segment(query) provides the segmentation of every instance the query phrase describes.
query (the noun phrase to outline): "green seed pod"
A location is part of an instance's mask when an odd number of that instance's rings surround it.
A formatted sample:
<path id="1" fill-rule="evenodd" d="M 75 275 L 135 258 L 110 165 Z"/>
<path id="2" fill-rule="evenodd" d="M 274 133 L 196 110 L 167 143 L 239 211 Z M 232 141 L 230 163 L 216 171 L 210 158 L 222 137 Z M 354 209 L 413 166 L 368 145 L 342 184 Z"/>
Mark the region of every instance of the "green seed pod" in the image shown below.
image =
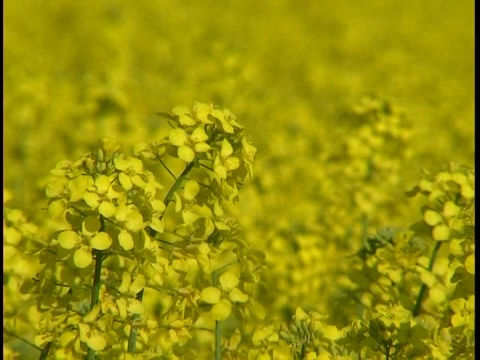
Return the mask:
<path id="1" fill-rule="evenodd" d="M 84 166 L 88 174 L 92 175 L 94 171 L 94 161 L 90 158 L 86 158 L 84 164 Z"/>
<path id="2" fill-rule="evenodd" d="M 284 332 L 289 332 L 288 326 L 284 323 L 283 322 L 280 326 L 280 330 Z"/>
<path id="3" fill-rule="evenodd" d="M 106 169 L 106 163 L 104 162 L 97 162 L 96 165 L 96 171 L 99 173 L 103 173 Z"/>
<path id="4" fill-rule="evenodd" d="M 301 328 L 304 335 L 306 335 L 310 334 L 309 325 L 306 321 L 302 321 L 301 324 Z"/>
<path id="5" fill-rule="evenodd" d="M 279 331 L 279 334 L 280 338 L 281 338 L 288 343 L 292 343 L 293 341 L 293 339 L 290 333 L 283 331 Z"/>
<path id="6" fill-rule="evenodd" d="M 115 172 L 116 169 L 114 164 L 113 161 L 108 161 L 110 162 L 106 163 L 106 169 L 105 171 L 106 175 L 110 175 Z"/>
<path id="7" fill-rule="evenodd" d="M 296 318 L 294 318 L 293 324 L 299 329 L 301 329 L 302 326 L 301 321 Z"/>
<path id="8" fill-rule="evenodd" d="M 96 160 L 99 162 L 103 162 L 105 160 L 104 153 L 102 149 L 98 149 L 97 152 L 96 156 Z"/>
<path id="9" fill-rule="evenodd" d="M 290 324 L 289 328 L 291 333 L 295 335 L 298 335 L 299 334 L 299 330 L 298 329 L 294 324 Z"/>

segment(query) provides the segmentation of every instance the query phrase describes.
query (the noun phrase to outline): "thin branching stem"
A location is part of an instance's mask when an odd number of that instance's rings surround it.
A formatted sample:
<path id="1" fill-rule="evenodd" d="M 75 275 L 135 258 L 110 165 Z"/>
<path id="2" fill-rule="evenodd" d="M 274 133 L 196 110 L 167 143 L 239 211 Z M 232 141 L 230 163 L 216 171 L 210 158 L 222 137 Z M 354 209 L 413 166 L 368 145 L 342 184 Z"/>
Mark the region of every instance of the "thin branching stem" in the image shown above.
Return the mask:
<path id="1" fill-rule="evenodd" d="M 195 165 L 195 161 L 193 161 L 187 165 L 183 172 L 182 172 L 178 178 L 175 177 L 162 161 L 161 162 L 162 164 L 172 176 L 176 179 L 174 183 L 167 194 L 164 200 L 165 208 L 172 201 L 174 193 L 176 192 L 186 178 L 188 174 Z M 132 324 L 131 328 L 128 343 L 128 353 L 135 353 L 136 345 L 137 331 L 134 327 L 133 324 L 139 317 L 138 313 L 132 316 Z M 137 300 L 142 301 L 144 292 L 143 288 L 137 295 Z M 155 236 L 157 232 L 155 230 L 151 229 Z M 160 220 L 163 216 L 163 213 L 160 218 Z M 173 245 L 172 243 L 168 245 Z"/>
<path id="2" fill-rule="evenodd" d="M 92 288 L 91 303 L 90 309 L 93 309 L 94 306 L 98 304 L 100 292 L 101 278 L 101 274 L 102 264 L 104 259 L 104 255 L 102 251 L 98 250 L 94 250 L 95 260 L 95 266 L 93 284 Z M 91 360 L 95 359 L 95 351 L 89 347 L 86 359 Z"/>
<path id="3" fill-rule="evenodd" d="M 134 353 L 136 349 L 137 329 L 135 329 L 134 324 L 134 322 L 141 316 L 138 314 L 133 314 L 132 319 L 130 332 L 128 342 L 128 346 L 127 351 L 130 353 Z M 142 302 L 143 298 L 144 290 L 143 288 L 137 295 L 136 297 L 138 301 Z"/>
<path id="4" fill-rule="evenodd" d="M 26 344 L 34 348 L 39 351 L 42 351 L 42 348 L 38 346 L 24 338 L 7 329 L 4 328 L 3 332 L 7 335 L 18 339 L 25 343 Z M 4 341 L 5 343 L 5 340 Z"/>
<path id="5" fill-rule="evenodd" d="M 184 180 L 185 180 L 188 174 L 194 166 L 195 165 L 195 161 L 191 161 L 193 162 L 189 163 L 181 174 L 176 180 L 170 189 L 165 198 L 164 201 L 165 206 L 169 206 L 167 205 L 172 201 L 174 193 L 176 192 L 181 185 L 183 181 Z"/>
<path id="6" fill-rule="evenodd" d="M 414 317 L 419 315 L 421 308 L 422 301 L 427 288 L 426 284 L 422 283 L 416 300 L 414 309 L 412 313 Z M 429 263 L 427 271 L 432 271 L 437 254 L 441 246 L 442 242 L 437 240 L 431 254 Z"/>
<path id="7" fill-rule="evenodd" d="M 52 345 L 52 342 L 50 342 L 45 345 L 45 346 L 41 351 L 41 353 L 39 357 L 39 360 L 46 360 L 48 356 L 48 354 Z"/>
<path id="8" fill-rule="evenodd" d="M 216 319 L 215 326 L 215 360 L 221 360 L 221 343 L 222 329 L 222 325 L 221 321 L 217 320 Z M 212 273 L 212 281 L 214 286 L 217 286 L 218 282 L 218 270 L 213 272 Z"/>
<path id="9" fill-rule="evenodd" d="M 171 176 L 176 180 L 177 180 L 177 177 L 173 173 L 166 165 L 163 161 L 162 159 L 158 159 L 162 165 Z"/>

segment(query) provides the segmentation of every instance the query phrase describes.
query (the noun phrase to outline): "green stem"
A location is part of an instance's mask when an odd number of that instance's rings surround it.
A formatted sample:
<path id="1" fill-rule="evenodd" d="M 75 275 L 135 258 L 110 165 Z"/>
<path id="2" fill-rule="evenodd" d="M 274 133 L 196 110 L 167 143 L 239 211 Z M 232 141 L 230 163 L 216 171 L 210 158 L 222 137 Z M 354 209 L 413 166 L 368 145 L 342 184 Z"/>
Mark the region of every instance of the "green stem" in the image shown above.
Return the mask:
<path id="1" fill-rule="evenodd" d="M 98 250 L 94 250 L 94 252 L 96 259 L 94 276 L 94 280 L 92 289 L 91 308 L 92 309 L 98 303 L 99 299 L 101 280 L 101 272 L 102 264 L 104 259 L 104 255 L 102 251 Z"/>
<path id="2" fill-rule="evenodd" d="M 159 160 L 162 165 L 171 176 L 176 180 L 177 178 L 173 173 L 166 165 L 163 161 L 164 160 L 160 159 Z"/>
<path id="3" fill-rule="evenodd" d="M 132 316 L 132 320 L 130 333 L 128 341 L 128 346 L 127 351 L 130 353 L 134 353 L 136 349 L 137 330 L 134 327 L 134 321 L 138 319 L 140 315 L 139 314 L 135 314 Z M 141 302 L 142 302 L 144 291 L 144 289 L 143 289 L 138 293 L 136 298 Z"/>
<path id="4" fill-rule="evenodd" d="M 48 356 L 49 351 L 52 345 L 52 342 L 50 342 L 46 344 L 46 345 L 42 350 L 40 355 L 39 360 L 46 360 Z"/>
<path id="5" fill-rule="evenodd" d="M 104 255 L 102 251 L 98 250 L 94 250 L 94 254 L 96 259 L 95 266 L 93 284 L 92 288 L 91 303 L 91 309 L 98 304 L 100 292 L 101 278 L 101 274 L 102 264 L 104 259 Z M 87 355 L 87 360 L 95 360 L 95 351 L 90 348 L 89 347 Z"/>
<path id="6" fill-rule="evenodd" d="M 222 325 L 221 321 L 217 320 L 215 323 L 215 360 L 221 360 L 221 347 Z M 212 273 L 213 286 L 217 286 L 218 282 L 218 270 L 213 272 Z"/>
<path id="7" fill-rule="evenodd" d="M 427 289 L 426 283 L 422 283 L 416 300 L 414 309 L 412 313 L 414 317 L 419 315 L 421 309 L 421 305 L 423 300 L 424 295 Z M 432 251 L 430 258 L 429 264 L 427 269 L 428 271 L 432 271 L 434 265 L 435 259 L 440 248 L 442 243 L 441 241 L 437 241 Z"/>
<path id="8" fill-rule="evenodd" d="M 172 201 L 174 193 L 176 192 L 186 178 L 188 174 L 194 166 L 195 165 L 195 161 L 191 161 L 193 162 L 189 163 L 179 177 L 177 178 L 167 194 L 164 200 L 165 207 L 168 207 L 168 204 Z M 157 235 L 157 231 L 149 227 L 146 228 L 150 236 L 154 237 Z M 163 214 L 159 218 L 162 219 L 164 215 L 166 210 L 165 210 Z"/>
<path id="9" fill-rule="evenodd" d="M 30 346 L 34 348 L 39 351 L 40 351 L 44 350 L 40 347 L 31 342 L 24 338 L 7 329 L 4 328 L 3 332 L 7 335 L 18 339 Z M 4 342 L 9 341 L 4 339 Z"/>
<path id="10" fill-rule="evenodd" d="M 195 161 L 191 161 L 193 162 L 189 163 L 181 174 L 175 181 L 173 185 L 170 189 L 164 200 L 164 201 L 165 206 L 169 206 L 167 205 L 172 201 L 174 193 L 176 192 L 181 185 L 184 179 L 185 181 L 186 177 L 195 164 Z"/>
<path id="11" fill-rule="evenodd" d="M 221 321 L 216 320 L 215 337 L 215 360 L 221 360 L 221 338 L 222 334 Z"/>
<path id="12" fill-rule="evenodd" d="M 176 179 L 174 183 L 167 194 L 164 200 L 165 208 L 172 201 L 174 193 L 176 192 L 186 178 L 188 174 L 195 165 L 195 161 L 190 162 L 184 170 L 177 179 L 174 174 L 167 168 L 163 162 L 162 163 L 170 174 Z M 137 313 L 132 316 L 132 324 L 129 337 L 128 344 L 128 353 L 134 353 L 135 351 L 136 345 L 137 331 L 134 327 L 134 321 L 140 317 Z M 137 299 L 141 302 L 143 298 L 144 290 L 142 289 L 137 295 Z M 149 232 L 153 237 L 158 233 L 154 230 L 149 227 Z M 161 220 L 165 213 L 165 211 L 160 218 Z"/>

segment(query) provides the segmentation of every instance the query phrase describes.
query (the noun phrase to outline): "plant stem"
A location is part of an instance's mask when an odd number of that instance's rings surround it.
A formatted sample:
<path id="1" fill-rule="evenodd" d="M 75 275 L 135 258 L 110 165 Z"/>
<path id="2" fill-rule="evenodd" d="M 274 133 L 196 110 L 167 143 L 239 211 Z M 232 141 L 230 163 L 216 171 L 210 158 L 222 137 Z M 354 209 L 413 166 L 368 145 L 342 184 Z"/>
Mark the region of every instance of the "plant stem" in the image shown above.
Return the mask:
<path id="1" fill-rule="evenodd" d="M 98 303 L 99 299 L 100 288 L 101 282 L 101 272 L 102 264 L 104 259 L 104 255 L 102 251 L 98 250 L 94 250 L 95 260 L 95 266 L 93 283 L 92 290 L 91 301 L 91 305 L 90 310 Z M 90 348 L 88 349 L 87 358 L 89 360 L 95 360 L 95 351 Z"/>
<path id="2" fill-rule="evenodd" d="M 217 320 L 216 319 L 215 326 L 215 360 L 221 360 L 221 340 L 222 332 L 221 321 Z M 212 272 L 212 278 L 213 286 L 217 286 L 218 282 L 218 268 L 217 271 Z"/>
<path id="3" fill-rule="evenodd" d="M 164 202 L 166 208 L 171 201 L 172 201 L 174 193 L 178 190 L 182 183 L 186 178 L 188 174 L 194 166 L 196 161 L 192 161 L 192 162 L 188 164 L 184 170 L 180 175 L 178 178 L 174 178 L 176 179 L 174 183 L 167 194 L 164 200 Z M 157 235 L 157 231 L 149 227 L 146 228 L 150 236 L 154 237 Z M 166 210 L 165 210 L 163 214 L 159 218 L 162 219 L 164 215 Z M 174 176 L 173 173 L 172 176 Z"/>
<path id="4" fill-rule="evenodd" d="M 46 360 L 48 356 L 49 351 L 52 345 L 52 342 L 50 342 L 46 344 L 46 345 L 42 350 L 40 355 L 39 360 Z"/>
<path id="5" fill-rule="evenodd" d="M 7 335 L 18 339 L 30 346 L 34 348 L 39 351 L 40 351 L 44 350 L 40 347 L 31 342 L 24 338 L 7 329 L 4 328 L 3 332 Z M 4 339 L 4 342 L 9 341 Z"/>
<path id="6" fill-rule="evenodd" d="M 221 321 L 217 320 L 216 322 L 215 335 L 215 360 L 221 360 L 221 333 L 222 335 Z"/>
<path id="7" fill-rule="evenodd" d="M 174 183 L 167 194 L 164 200 L 165 208 L 172 201 L 174 193 L 176 192 L 186 178 L 188 174 L 195 165 L 195 161 L 193 161 L 187 165 L 183 171 L 177 179 L 172 172 L 168 169 L 162 161 L 161 162 L 162 164 L 167 170 L 175 179 Z M 135 351 L 136 345 L 137 331 L 134 327 L 134 321 L 140 317 L 137 313 L 132 316 L 132 321 L 130 333 L 128 343 L 128 353 L 134 353 Z M 142 289 L 137 295 L 137 299 L 141 302 L 143 298 L 144 290 Z M 158 232 L 150 228 L 148 229 L 150 233 L 154 237 Z M 164 214 L 161 215 L 161 220 Z"/>
<path id="8" fill-rule="evenodd" d="M 193 162 L 189 163 L 181 174 L 175 181 L 173 185 L 170 189 L 164 200 L 165 207 L 166 206 L 168 206 L 172 199 L 174 194 L 178 189 L 183 181 L 186 177 L 195 164 L 195 161 L 191 161 Z"/>
<path id="9" fill-rule="evenodd" d="M 419 315 L 424 295 L 426 291 L 427 287 L 425 283 L 422 283 L 422 284 L 417 297 L 414 309 L 412 313 L 414 317 Z M 432 271 L 434 264 L 436 256 L 441 246 L 442 242 L 437 240 L 431 254 L 429 263 L 427 271 Z"/>
<path id="10" fill-rule="evenodd" d="M 137 331 L 134 327 L 134 323 L 136 319 L 141 315 L 135 313 L 132 317 L 131 329 L 130 332 L 127 351 L 130 353 L 134 353 L 136 348 L 136 345 Z M 143 289 L 138 293 L 136 298 L 141 302 L 142 302 L 144 291 L 144 289 Z"/>
<path id="11" fill-rule="evenodd" d="M 92 289 L 91 308 L 92 309 L 98 303 L 100 290 L 101 280 L 101 271 L 102 265 L 104 258 L 104 254 L 99 250 L 94 250 L 94 252 L 96 259 L 94 276 L 94 280 Z"/>

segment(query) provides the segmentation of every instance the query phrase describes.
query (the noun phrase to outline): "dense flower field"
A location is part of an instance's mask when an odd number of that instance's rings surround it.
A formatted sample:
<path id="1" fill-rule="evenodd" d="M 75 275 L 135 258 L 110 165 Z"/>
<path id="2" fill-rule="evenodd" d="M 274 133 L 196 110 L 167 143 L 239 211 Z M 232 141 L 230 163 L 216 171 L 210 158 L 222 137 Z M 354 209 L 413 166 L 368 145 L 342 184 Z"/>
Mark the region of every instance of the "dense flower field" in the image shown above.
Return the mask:
<path id="1" fill-rule="evenodd" d="M 4 347 L 5 359 L 152 359 L 469 359 L 474 353 L 474 47 L 473 1 L 399 2 L 373 1 L 188 1 L 52 1 L 41 3 L 22 1 L 5 3 L 4 86 Z"/>

